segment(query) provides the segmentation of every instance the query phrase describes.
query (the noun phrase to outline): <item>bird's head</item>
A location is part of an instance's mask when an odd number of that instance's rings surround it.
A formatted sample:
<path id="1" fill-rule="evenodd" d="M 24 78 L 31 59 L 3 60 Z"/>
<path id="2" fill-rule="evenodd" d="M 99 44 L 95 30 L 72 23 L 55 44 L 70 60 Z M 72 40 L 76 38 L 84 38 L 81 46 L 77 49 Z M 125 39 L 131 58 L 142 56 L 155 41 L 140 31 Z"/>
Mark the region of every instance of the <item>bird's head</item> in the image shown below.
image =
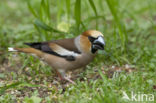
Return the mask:
<path id="1" fill-rule="evenodd" d="M 81 36 L 81 40 L 80 40 L 83 45 L 84 50 L 86 51 L 90 51 L 94 54 L 97 50 L 104 50 L 105 43 L 103 35 L 101 32 L 94 30 L 90 30 L 83 32 Z"/>

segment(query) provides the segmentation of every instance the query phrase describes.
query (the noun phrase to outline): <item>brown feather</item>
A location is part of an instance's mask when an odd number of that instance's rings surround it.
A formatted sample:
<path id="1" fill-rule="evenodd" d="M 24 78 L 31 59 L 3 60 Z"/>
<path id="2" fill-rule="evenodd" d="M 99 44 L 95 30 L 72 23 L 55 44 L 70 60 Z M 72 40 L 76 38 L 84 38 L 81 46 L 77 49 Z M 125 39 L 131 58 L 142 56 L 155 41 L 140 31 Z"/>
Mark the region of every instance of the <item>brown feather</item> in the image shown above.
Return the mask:
<path id="1" fill-rule="evenodd" d="M 43 53 L 42 51 L 32 48 L 13 48 L 19 52 L 30 53 L 37 55 L 38 57 L 42 57 Z"/>
<path id="2" fill-rule="evenodd" d="M 81 53 L 80 52 L 76 46 L 74 42 L 74 39 L 76 38 L 71 38 L 67 39 L 64 39 L 52 41 L 48 42 L 49 44 L 50 45 L 54 43 L 55 43 L 66 49 L 70 51 L 73 51 L 77 53 Z"/>

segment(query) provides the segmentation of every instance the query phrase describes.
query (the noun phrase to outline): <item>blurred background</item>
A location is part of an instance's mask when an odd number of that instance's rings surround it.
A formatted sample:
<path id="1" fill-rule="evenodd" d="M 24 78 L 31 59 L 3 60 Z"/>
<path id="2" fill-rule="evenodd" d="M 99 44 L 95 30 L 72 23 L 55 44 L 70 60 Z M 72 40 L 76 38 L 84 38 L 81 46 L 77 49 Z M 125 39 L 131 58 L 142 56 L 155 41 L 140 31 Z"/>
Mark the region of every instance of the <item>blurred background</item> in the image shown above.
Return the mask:
<path id="1" fill-rule="evenodd" d="M 32 77 L 37 74 L 37 78 L 41 78 L 40 72 L 48 76 L 52 75 L 49 67 L 42 64 L 36 59 L 30 56 L 23 54 L 11 53 L 10 54 L 7 50 L 8 47 L 26 47 L 22 44 L 25 42 L 31 42 L 51 40 L 74 37 L 78 35 L 86 30 L 91 29 L 95 29 L 100 31 L 104 34 L 106 45 L 104 52 L 100 52 L 97 58 L 90 64 L 88 68 L 92 68 L 98 65 L 98 69 L 99 68 L 106 66 L 106 70 L 113 66 L 123 67 L 126 64 L 130 65 L 134 68 L 141 72 L 145 71 L 145 78 L 146 76 L 150 79 L 151 87 L 156 83 L 155 73 L 156 73 L 156 10 L 156 0 L 90 0 L 26 0 L 0 0 L 0 77 L 2 81 L 6 81 L 4 83 L 0 83 L 3 93 L 10 87 L 10 84 L 7 89 L 2 87 L 9 83 L 11 84 L 13 80 L 18 80 L 17 85 L 12 87 L 15 88 L 23 81 L 26 81 L 26 83 L 30 83 L 31 80 L 27 81 L 27 76 L 24 74 L 22 74 L 23 69 L 29 71 Z M 7 97 L 10 98 L 6 93 L 0 100 L 4 100 L 4 102 Z M 113 94 L 111 90 L 114 100 L 119 101 Z M 146 88 L 143 89 L 146 91 L 151 91 Z M 140 80 L 135 84 L 138 85 Z M 25 101 L 29 100 L 27 97 Z M 89 72 L 85 72 L 85 75 Z M 14 100 L 13 98 L 8 100 Z M 90 69 L 91 71 L 94 69 Z"/>

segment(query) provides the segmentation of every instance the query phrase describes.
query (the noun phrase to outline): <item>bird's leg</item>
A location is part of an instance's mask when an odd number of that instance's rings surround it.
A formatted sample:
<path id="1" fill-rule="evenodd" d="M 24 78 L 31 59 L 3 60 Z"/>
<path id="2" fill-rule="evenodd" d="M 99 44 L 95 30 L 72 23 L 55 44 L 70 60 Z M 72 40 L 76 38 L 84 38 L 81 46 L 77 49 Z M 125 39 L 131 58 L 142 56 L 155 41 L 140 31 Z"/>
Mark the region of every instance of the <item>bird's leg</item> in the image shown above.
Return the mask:
<path id="1" fill-rule="evenodd" d="M 75 84 L 75 82 L 70 79 L 71 78 L 66 77 L 65 72 L 66 71 L 60 70 L 57 71 L 56 69 L 56 72 L 58 76 L 61 80 L 65 80 L 73 84 Z"/>
<path id="2" fill-rule="evenodd" d="M 61 80 L 65 80 L 64 79 L 60 73 L 56 70 L 56 73 Z"/>

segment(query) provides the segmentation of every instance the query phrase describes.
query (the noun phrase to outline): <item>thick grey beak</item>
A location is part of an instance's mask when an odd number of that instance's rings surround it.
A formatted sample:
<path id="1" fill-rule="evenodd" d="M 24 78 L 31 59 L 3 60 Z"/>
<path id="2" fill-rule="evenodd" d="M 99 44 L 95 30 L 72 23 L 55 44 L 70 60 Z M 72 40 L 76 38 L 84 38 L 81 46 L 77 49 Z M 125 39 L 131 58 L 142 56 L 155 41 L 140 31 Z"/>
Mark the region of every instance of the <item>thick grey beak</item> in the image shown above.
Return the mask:
<path id="1" fill-rule="evenodd" d="M 104 38 L 101 36 L 100 36 L 95 40 L 93 42 L 93 48 L 97 49 L 104 50 L 105 42 L 104 43 Z"/>

